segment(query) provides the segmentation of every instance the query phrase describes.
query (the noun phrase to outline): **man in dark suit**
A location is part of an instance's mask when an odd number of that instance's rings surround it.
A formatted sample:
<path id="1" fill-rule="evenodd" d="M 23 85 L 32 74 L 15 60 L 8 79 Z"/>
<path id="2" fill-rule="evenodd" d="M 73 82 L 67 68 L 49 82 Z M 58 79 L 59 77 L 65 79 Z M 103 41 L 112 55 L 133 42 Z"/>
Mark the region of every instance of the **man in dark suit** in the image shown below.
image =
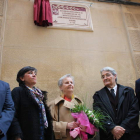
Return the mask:
<path id="1" fill-rule="evenodd" d="M 139 106 L 139 111 L 140 109 L 140 77 L 137 81 L 136 79 L 135 86 L 136 97 L 138 98 Z"/>
<path id="2" fill-rule="evenodd" d="M 11 94 L 10 88 L 8 83 L 5 82 L 0 80 L 0 140 L 7 140 L 7 138 L 6 134 L 8 129 L 9 128 L 14 116 L 14 104 L 12 99 Z"/>
<path id="3" fill-rule="evenodd" d="M 138 100 L 137 99 L 132 88 L 124 86 L 117 84 L 117 74 L 115 70 L 110 67 L 106 67 L 101 70 L 101 77 L 105 86 L 105 87 L 95 93 L 93 97 L 94 101 L 93 108 L 96 110 L 100 109 L 101 110 L 106 114 L 108 115 L 105 122 L 104 121 L 106 132 L 100 129 L 100 140 L 140 140 L 140 131 L 138 126 L 139 114 Z"/>

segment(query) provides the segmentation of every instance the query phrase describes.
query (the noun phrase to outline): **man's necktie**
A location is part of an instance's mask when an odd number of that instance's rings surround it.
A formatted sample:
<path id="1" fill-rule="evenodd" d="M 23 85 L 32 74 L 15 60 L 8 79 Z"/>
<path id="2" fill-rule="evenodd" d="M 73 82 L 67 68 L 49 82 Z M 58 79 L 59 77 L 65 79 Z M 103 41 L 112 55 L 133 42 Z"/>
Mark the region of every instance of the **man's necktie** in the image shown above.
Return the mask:
<path id="1" fill-rule="evenodd" d="M 114 98 L 115 98 L 115 96 L 114 89 L 111 89 L 111 93 Z"/>

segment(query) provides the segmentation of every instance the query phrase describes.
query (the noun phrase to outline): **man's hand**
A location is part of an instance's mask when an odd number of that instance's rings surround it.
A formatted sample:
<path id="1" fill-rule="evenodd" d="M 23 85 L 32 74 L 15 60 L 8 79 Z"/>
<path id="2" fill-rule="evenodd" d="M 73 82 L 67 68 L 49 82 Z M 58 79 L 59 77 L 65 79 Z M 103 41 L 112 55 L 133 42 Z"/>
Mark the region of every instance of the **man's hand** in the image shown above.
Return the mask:
<path id="1" fill-rule="evenodd" d="M 112 135 L 113 133 L 114 139 L 118 140 L 122 137 L 125 132 L 125 129 L 124 128 L 120 126 L 118 126 L 114 127 L 111 131 Z"/>
<path id="2" fill-rule="evenodd" d="M 73 129 L 77 127 L 79 127 L 79 123 L 73 121 L 73 122 L 68 123 L 67 125 L 67 129 Z"/>

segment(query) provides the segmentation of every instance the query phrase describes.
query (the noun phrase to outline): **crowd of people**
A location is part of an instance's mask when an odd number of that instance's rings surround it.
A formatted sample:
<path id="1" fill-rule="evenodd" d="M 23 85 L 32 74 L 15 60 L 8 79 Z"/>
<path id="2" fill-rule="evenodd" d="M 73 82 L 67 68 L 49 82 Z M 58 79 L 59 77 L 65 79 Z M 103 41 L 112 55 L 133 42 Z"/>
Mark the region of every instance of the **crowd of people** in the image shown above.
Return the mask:
<path id="1" fill-rule="evenodd" d="M 81 104 L 84 102 L 74 94 L 74 78 L 69 74 L 62 76 L 58 81 L 58 86 L 62 94 L 60 95 L 51 102 L 47 103 L 47 91 L 43 91 L 35 86 L 37 82 L 37 69 L 33 67 L 27 66 L 19 70 L 16 79 L 20 87 L 16 87 L 10 92 L 10 87 L 8 83 L 0 80 L 0 140 L 74 140 L 74 138 L 70 136 L 70 130 L 73 130 L 75 128 L 80 127 L 80 131 L 86 132 L 86 127 L 78 123 L 71 115 L 70 109 L 76 104 Z M 140 140 L 140 130 L 138 126 L 139 117 L 140 99 L 140 78 L 136 82 L 135 91 L 130 87 L 124 86 L 117 83 L 117 73 L 113 68 L 109 67 L 104 67 L 100 72 L 104 87 L 98 91 L 93 94 L 93 110 L 101 110 L 103 113 L 108 115 L 104 123 L 105 131 L 101 129 L 99 130 L 100 140 Z"/>

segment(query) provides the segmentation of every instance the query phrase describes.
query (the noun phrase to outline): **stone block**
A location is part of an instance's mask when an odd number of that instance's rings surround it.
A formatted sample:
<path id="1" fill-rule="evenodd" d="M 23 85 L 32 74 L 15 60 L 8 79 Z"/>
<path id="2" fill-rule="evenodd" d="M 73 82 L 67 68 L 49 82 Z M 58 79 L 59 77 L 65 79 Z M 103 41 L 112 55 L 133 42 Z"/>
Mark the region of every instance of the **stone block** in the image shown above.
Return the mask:
<path id="1" fill-rule="evenodd" d="M 126 22 L 128 27 L 138 28 L 138 26 L 132 14 L 130 13 L 125 13 Z"/>
<path id="2" fill-rule="evenodd" d="M 136 51 L 140 51 L 140 31 L 138 30 L 129 30 L 129 34 L 132 47 L 133 50 Z"/>

